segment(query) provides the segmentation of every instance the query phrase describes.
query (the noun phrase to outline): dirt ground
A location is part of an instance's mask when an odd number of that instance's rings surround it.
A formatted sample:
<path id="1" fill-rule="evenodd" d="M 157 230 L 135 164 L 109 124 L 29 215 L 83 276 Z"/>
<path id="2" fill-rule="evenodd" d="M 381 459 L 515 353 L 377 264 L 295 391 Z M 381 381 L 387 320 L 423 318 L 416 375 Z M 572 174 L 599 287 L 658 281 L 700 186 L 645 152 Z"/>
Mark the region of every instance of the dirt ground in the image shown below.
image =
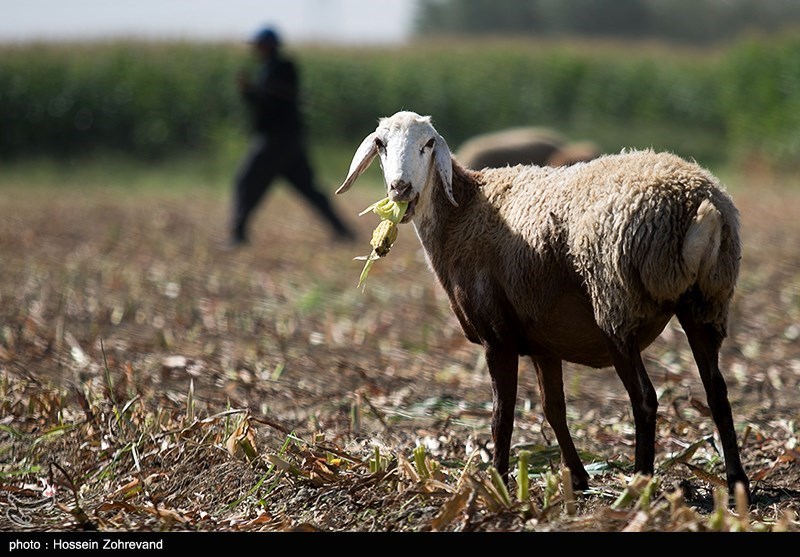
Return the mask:
<path id="1" fill-rule="evenodd" d="M 563 489 L 555 435 L 544 421 L 532 365 L 522 361 L 512 464 L 515 470 L 510 494 L 498 488 L 489 471 L 491 388 L 480 349 L 465 340 L 426 264 L 413 229 L 404 226 L 390 256 L 375 265 L 363 293 L 355 288 L 361 264 L 351 257 L 367 254 L 375 216 L 354 216 L 378 197 L 358 190 L 335 201 L 362 234 L 357 244 L 336 244 L 318 218 L 288 192 L 277 191 L 257 213 L 252 245 L 233 252 L 222 249 L 228 201 L 218 192 L 127 194 L 117 189 L 27 191 L 23 186 L 3 184 L 0 205 L 0 530 L 99 530 L 576 531 L 799 530 L 800 495 L 800 191 L 757 184 L 733 192 L 742 217 L 745 253 L 722 362 L 753 497 L 749 510 L 729 508 L 719 444 L 684 334 L 673 322 L 645 353 L 645 362 L 660 398 L 655 479 L 633 477 L 634 429 L 628 399 L 613 370 L 564 367 L 570 429 L 591 475 L 591 490 L 574 496 Z M 518 493 L 517 455 L 526 450 L 529 493 Z"/>

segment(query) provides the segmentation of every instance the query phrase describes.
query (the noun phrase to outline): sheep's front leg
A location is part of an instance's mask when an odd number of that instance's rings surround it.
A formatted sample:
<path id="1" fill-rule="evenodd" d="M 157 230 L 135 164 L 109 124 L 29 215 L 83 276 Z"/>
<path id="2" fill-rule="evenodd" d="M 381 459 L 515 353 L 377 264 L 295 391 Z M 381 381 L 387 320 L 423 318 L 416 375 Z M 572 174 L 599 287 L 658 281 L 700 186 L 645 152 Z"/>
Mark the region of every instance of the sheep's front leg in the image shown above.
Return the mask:
<path id="1" fill-rule="evenodd" d="M 514 423 L 514 414 L 517 390 L 518 366 L 518 354 L 516 350 L 505 347 L 489 345 L 485 350 L 486 359 L 492 380 L 493 402 L 493 409 L 491 429 L 494 446 L 493 464 L 505 482 L 508 483 L 509 458 L 512 434 Z"/>
<path id="2" fill-rule="evenodd" d="M 562 364 L 561 359 L 536 357 L 532 359 L 536 369 L 540 390 L 540 394 L 545 417 L 555 433 L 561 452 L 563 464 L 571 471 L 573 488 L 577 490 L 588 490 L 588 474 L 583 466 L 570 434 L 566 418 L 566 407 L 563 387 Z"/>
<path id="3" fill-rule="evenodd" d="M 658 403 L 656 392 L 647 374 L 638 346 L 636 339 L 629 339 L 624 350 L 620 350 L 613 342 L 608 341 L 614 367 L 628 394 L 631 402 L 635 425 L 636 444 L 635 449 L 635 472 L 652 475 L 654 472 L 656 419 Z"/>

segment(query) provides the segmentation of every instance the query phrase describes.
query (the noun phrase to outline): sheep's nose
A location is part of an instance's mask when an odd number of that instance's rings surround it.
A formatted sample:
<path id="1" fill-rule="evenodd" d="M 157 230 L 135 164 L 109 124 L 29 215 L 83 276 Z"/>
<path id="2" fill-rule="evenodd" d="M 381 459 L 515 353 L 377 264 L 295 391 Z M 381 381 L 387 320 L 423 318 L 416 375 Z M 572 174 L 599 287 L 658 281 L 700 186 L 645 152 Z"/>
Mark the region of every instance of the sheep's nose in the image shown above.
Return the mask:
<path id="1" fill-rule="evenodd" d="M 412 187 L 410 183 L 404 180 L 398 180 L 393 181 L 390 185 L 390 193 L 392 198 L 396 200 L 401 200 L 408 196 L 411 192 Z"/>

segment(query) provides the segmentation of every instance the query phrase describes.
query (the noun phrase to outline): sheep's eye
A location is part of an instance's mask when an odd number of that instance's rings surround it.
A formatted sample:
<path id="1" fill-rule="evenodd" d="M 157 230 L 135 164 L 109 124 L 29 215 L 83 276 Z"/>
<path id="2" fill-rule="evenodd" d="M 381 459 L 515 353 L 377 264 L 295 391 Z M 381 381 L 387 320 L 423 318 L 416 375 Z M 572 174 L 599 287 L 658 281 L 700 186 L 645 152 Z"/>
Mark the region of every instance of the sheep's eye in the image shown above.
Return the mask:
<path id="1" fill-rule="evenodd" d="M 434 145 L 434 138 L 431 138 L 420 150 L 420 154 L 423 154 L 425 149 L 428 148 L 432 148 Z"/>

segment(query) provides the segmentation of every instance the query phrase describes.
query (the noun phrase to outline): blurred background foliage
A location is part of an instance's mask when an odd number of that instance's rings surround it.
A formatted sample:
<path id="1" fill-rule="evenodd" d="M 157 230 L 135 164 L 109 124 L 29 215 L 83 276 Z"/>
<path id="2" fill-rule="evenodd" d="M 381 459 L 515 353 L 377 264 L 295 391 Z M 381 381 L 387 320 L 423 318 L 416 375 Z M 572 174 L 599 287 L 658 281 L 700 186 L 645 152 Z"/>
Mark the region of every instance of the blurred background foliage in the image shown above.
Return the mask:
<path id="1" fill-rule="evenodd" d="M 800 17 L 800 3 L 786 0 L 618 0 L 609 3 L 596 0 L 421 0 L 417 5 L 416 39 L 408 45 L 375 47 L 288 45 L 302 75 L 309 129 L 315 143 L 339 148 L 349 156 L 355 143 L 374 128 L 376 119 L 404 108 L 431 115 L 453 150 L 471 135 L 512 126 L 551 126 L 578 140 L 591 139 L 610 152 L 629 146 L 668 149 L 710 165 L 754 162 L 795 169 L 800 153 L 800 35 L 790 28 Z M 70 44 L 24 44 L 0 46 L 0 160 L 40 157 L 69 158 L 110 154 L 151 161 L 195 153 L 233 161 L 240 156 L 248 121 L 234 85 L 236 73 L 254 62 L 245 44 L 117 41 Z"/>
<path id="2" fill-rule="evenodd" d="M 504 35 L 535 35 L 541 37 L 605 37 L 639 39 L 658 39 L 673 43 L 688 43 L 698 45 L 709 45 L 726 41 L 753 30 L 772 32 L 797 25 L 800 20 L 800 3 L 794 0 L 509 0 L 418 0 L 414 27 L 419 35 L 433 35 L 450 34 L 455 36 Z"/>

